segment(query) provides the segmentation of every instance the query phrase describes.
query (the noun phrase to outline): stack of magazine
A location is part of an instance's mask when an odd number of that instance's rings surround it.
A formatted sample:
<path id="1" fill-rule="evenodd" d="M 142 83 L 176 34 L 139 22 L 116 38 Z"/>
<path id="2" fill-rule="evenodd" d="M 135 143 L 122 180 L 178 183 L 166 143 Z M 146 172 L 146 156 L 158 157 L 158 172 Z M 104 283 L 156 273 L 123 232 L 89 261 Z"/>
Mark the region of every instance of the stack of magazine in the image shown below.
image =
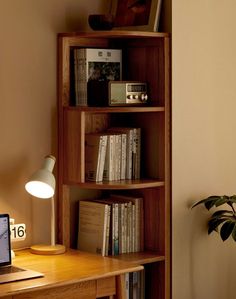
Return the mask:
<path id="1" fill-rule="evenodd" d="M 79 200 L 79 217 L 78 240 L 78 249 L 85 251 L 101 254 L 102 256 L 115 255 L 126 253 L 138 252 L 143 250 L 143 197 L 138 197 L 113 194 L 108 198 L 103 199 Z"/>
<path id="2" fill-rule="evenodd" d="M 130 179 L 140 179 L 140 161 L 141 139 L 141 128 L 121 127 L 111 127 L 106 132 L 96 133 L 90 133 L 85 135 L 85 174 L 86 180 L 98 182 L 105 181 L 112 181 Z"/>

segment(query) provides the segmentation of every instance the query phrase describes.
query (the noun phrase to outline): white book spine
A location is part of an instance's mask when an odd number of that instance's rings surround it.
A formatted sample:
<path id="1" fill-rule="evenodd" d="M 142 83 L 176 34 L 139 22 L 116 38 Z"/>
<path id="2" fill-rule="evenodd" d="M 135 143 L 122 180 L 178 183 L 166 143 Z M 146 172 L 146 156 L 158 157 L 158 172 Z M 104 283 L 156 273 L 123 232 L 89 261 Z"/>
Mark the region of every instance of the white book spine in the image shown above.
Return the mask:
<path id="1" fill-rule="evenodd" d="M 105 256 L 106 254 L 106 246 L 107 232 L 107 228 L 108 222 L 107 224 L 108 218 L 108 209 L 109 209 L 108 205 L 105 205 L 105 210 L 104 223 L 103 238 L 102 252 L 102 256 Z"/>
<path id="2" fill-rule="evenodd" d="M 132 160 L 133 144 L 133 131 L 134 130 L 130 129 L 128 134 L 127 147 L 127 166 L 126 170 L 127 170 L 126 174 L 126 178 L 128 179 L 132 179 Z"/>
<path id="3" fill-rule="evenodd" d="M 103 176 L 105 160 L 107 144 L 107 135 L 103 135 L 102 137 L 101 135 L 101 140 L 99 149 L 100 151 L 99 157 L 98 170 L 98 181 L 102 181 L 103 180 Z"/>
<path id="4" fill-rule="evenodd" d="M 122 202 L 122 204 L 120 204 L 121 210 L 121 235 L 120 246 L 120 250 L 121 252 L 119 253 L 124 253 L 124 246 L 125 230 L 125 223 L 124 212 L 125 206 Z"/>
<path id="5" fill-rule="evenodd" d="M 120 180 L 121 174 L 121 135 L 119 134 L 117 135 L 116 136 L 116 160 L 115 158 L 116 164 L 116 180 Z"/>

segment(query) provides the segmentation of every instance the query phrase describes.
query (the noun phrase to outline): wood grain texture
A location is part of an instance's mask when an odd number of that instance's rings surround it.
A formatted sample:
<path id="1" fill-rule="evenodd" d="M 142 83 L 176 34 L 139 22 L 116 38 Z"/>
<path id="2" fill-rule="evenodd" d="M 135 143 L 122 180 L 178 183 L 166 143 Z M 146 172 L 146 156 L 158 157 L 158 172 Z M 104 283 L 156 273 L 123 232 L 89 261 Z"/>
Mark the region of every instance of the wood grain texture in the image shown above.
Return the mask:
<path id="1" fill-rule="evenodd" d="M 116 277 L 108 277 L 110 278 L 101 279 L 97 280 L 97 290 L 96 294 L 97 298 L 108 296 L 112 296 L 116 294 Z"/>
<path id="2" fill-rule="evenodd" d="M 60 299 L 64 298 L 69 299 L 92 299 L 96 298 L 96 281 L 89 281 L 87 282 L 83 282 L 75 284 L 71 284 L 67 286 L 58 287 L 54 288 L 48 288 L 50 289 L 36 291 L 13 296 L 13 299 Z"/>
<path id="3" fill-rule="evenodd" d="M 116 277 L 116 286 L 117 290 L 116 297 L 114 298 L 119 299 L 117 298 L 122 299 L 127 299 L 125 291 L 125 275 L 121 275 Z"/>
<path id="4" fill-rule="evenodd" d="M 44 274 L 43 278 L 32 279 L 9 283 L 0 285 L 0 297 L 13 296 L 13 298 L 21 299 L 26 298 L 54 298 L 77 298 L 74 294 L 80 294 L 78 298 L 90 298 L 90 297 L 82 297 L 87 293 L 91 292 L 91 297 L 95 299 L 94 295 L 97 291 L 97 285 L 99 289 L 97 292 L 105 294 L 106 290 L 108 296 L 114 294 L 114 277 L 115 277 L 127 272 L 140 271 L 144 267 L 130 263 L 109 258 L 105 258 L 101 256 L 73 250 L 69 250 L 64 254 L 53 256 L 43 256 L 31 254 L 27 249 L 23 251 L 16 251 L 16 257 L 14 260 L 13 264 L 17 266 L 26 268 L 40 272 Z"/>

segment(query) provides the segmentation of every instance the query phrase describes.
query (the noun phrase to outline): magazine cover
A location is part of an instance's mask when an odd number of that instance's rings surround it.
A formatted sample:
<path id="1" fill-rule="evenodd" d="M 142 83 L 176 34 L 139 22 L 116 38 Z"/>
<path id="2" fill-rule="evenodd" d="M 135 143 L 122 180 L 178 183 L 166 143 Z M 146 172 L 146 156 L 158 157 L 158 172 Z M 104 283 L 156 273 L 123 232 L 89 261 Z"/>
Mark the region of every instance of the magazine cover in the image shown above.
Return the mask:
<path id="1" fill-rule="evenodd" d="M 108 92 L 108 82 L 111 80 L 122 80 L 122 51 L 119 49 L 106 49 L 84 48 L 75 49 L 74 55 L 75 75 L 75 89 L 76 105 L 81 106 L 104 106 L 105 104 Z"/>

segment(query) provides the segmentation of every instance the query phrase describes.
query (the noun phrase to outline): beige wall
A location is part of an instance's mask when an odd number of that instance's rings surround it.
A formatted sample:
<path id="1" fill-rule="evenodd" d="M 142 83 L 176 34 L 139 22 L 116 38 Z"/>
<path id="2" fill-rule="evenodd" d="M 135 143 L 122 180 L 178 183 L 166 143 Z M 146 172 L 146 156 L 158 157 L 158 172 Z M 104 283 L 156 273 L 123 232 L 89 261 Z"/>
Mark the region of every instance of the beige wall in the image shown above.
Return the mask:
<path id="1" fill-rule="evenodd" d="M 206 222 L 209 214 L 201 207 L 191 211 L 189 207 L 194 202 L 212 194 L 236 194 L 236 119 L 235 115 L 236 107 L 236 86 L 235 82 L 236 56 L 236 43 L 235 36 L 236 20 L 235 16 L 236 6 L 236 0 L 221 1 L 217 0 L 200 1 L 186 0 L 173 0 L 172 5 L 172 19 L 173 47 L 172 51 L 173 67 L 172 81 L 173 94 L 172 99 L 173 177 L 173 299 L 236 299 L 236 243 L 230 240 L 223 243 L 217 234 L 208 236 L 206 232 Z"/>
<path id="2" fill-rule="evenodd" d="M 235 193 L 236 179 L 235 175 L 236 163 L 236 142 L 234 137 L 236 126 L 235 112 L 236 108 L 235 96 L 236 92 L 235 76 L 236 62 L 235 22 L 236 0 L 221 1 L 217 0 L 200 1 L 186 0 L 173 1 L 173 117 L 173 276 L 173 299 L 235 299 L 236 256 L 234 243 L 230 241 L 223 243 L 217 235 L 207 236 L 205 228 L 207 212 L 200 208 L 190 211 L 189 206 L 196 200 L 214 193 Z M 56 32 L 87 29 L 87 14 L 103 11 L 107 1 L 49 0 L 34 1 L 30 0 L 1 1 L 0 18 L 0 132 L 1 139 L 0 152 L 0 212 L 7 212 L 19 222 L 26 222 L 28 234 L 26 241 L 14 245 L 18 247 L 26 246 L 32 243 L 49 240 L 49 230 L 44 235 L 45 223 L 49 224 L 49 203 L 33 199 L 24 192 L 24 184 L 28 177 L 40 164 L 44 155 L 56 151 Z"/>
<path id="3" fill-rule="evenodd" d="M 88 14 L 99 12 L 105 8 L 106 0 L 95 1 L 91 0 L 82 1 L 74 0 L 42 0 L 38 1 L 26 0 L 2 0 L 0 12 L 0 132 L 1 139 L 0 148 L 0 212 L 8 212 L 18 223 L 25 222 L 27 226 L 27 238 L 25 242 L 14 243 L 16 247 L 26 246 L 32 243 L 50 240 L 49 231 L 44 228 L 49 226 L 50 202 L 33 199 L 24 191 L 24 185 L 27 179 L 36 168 L 40 166 L 44 156 L 49 153 L 55 154 L 57 137 L 56 124 L 56 36 L 58 32 L 81 30 L 88 30 L 87 19 Z"/>

